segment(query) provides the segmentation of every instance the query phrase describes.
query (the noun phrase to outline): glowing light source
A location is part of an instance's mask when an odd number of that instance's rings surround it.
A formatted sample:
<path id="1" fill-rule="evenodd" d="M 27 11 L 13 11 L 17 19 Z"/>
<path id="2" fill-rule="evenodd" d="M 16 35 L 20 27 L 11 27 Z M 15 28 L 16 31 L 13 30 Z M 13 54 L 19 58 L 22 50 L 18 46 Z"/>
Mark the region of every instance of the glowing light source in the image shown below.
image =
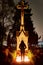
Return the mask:
<path id="1" fill-rule="evenodd" d="M 12 53 L 11 54 L 13 58 L 13 61 L 16 57 L 16 51 L 15 51 Z"/>
<path id="2" fill-rule="evenodd" d="M 21 56 L 17 56 L 16 60 L 17 62 L 21 62 L 22 60 L 21 61 Z"/>
<path id="3" fill-rule="evenodd" d="M 29 56 L 25 56 L 24 60 L 25 62 L 29 62 L 31 60 L 27 57 Z"/>
<path id="4" fill-rule="evenodd" d="M 15 61 L 19 63 L 20 62 L 24 62 L 28 63 L 29 62 L 34 63 L 33 59 L 33 55 L 34 56 L 30 50 L 27 52 L 29 53 L 25 52 L 25 56 L 23 58 L 23 55 L 21 60 L 21 54 L 19 52 L 21 51 L 18 51 L 18 54 L 17 51 L 14 51 L 14 53 L 12 53 L 13 60 L 11 61 L 14 62 Z"/>
<path id="5" fill-rule="evenodd" d="M 21 61 L 25 62 L 29 62 L 30 60 L 27 55 L 26 57 L 25 55 L 24 59 L 21 59 L 21 56 L 17 56 L 16 61 L 19 62 L 23 62 Z"/>
<path id="6" fill-rule="evenodd" d="M 29 49 L 27 56 L 28 54 L 28 58 L 32 59 L 33 55 L 31 51 Z"/>

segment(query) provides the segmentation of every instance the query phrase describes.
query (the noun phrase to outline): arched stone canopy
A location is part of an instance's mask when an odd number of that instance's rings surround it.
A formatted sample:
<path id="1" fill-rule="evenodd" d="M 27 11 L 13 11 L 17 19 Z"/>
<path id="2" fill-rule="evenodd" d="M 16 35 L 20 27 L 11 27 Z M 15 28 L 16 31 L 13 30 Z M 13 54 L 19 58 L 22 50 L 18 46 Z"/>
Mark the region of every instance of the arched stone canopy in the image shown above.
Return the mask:
<path id="1" fill-rule="evenodd" d="M 22 40 L 24 41 L 22 42 L 24 42 L 26 46 L 26 50 L 28 50 L 28 36 L 25 35 L 23 31 L 22 31 L 19 36 L 16 36 L 17 40 L 17 50 L 20 50 L 19 46 Z"/>

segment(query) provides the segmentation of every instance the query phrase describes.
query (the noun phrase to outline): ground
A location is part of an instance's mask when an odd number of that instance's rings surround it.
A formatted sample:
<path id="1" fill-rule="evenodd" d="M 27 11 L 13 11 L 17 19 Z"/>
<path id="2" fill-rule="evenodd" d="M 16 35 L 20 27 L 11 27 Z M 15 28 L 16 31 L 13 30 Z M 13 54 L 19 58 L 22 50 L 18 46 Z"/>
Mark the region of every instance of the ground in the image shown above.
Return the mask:
<path id="1" fill-rule="evenodd" d="M 18 63 L 14 61 L 13 64 L 11 59 L 12 57 L 9 55 L 7 58 L 6 56 L 0 48 L 0 65 L 4 65 L 2 64 L 7 65 L 43 65 L 43 48 L 39 48 L 37 49 L 33 49 L 34 52 L 33 52 L 35 56 L 34 63 L 29 62 L 25 63 L 27 62 L 20 62 Z M 8 50 L 7 49 L 7 51 L 8 51 Z"/>

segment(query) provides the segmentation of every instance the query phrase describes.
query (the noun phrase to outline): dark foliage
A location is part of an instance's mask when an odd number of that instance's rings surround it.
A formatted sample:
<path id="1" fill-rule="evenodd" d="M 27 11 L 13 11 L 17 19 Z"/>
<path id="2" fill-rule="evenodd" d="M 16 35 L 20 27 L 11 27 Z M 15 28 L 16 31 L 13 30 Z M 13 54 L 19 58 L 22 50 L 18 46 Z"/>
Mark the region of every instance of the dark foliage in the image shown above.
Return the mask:
<path id="1" fill-rule="evenodd" d="M 1 21 L 0 24 L 0 43 L 4 42 L 3 41 L 3 40 L 5 33 L 5 28 L 1 25 Z"/>

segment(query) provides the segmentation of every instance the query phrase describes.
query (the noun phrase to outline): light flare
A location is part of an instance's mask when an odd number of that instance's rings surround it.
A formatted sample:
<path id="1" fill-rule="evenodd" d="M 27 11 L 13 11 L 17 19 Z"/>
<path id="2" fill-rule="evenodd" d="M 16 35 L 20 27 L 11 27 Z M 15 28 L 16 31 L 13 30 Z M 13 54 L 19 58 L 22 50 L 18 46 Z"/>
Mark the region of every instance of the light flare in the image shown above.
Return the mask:
<path id="1" fill-rule="evenodd" d="M 17 56 L 16 61 L 19 62 L 23 62 L 21 61 L 25 62 L 29 62 L 30 60 L 27 55 L 26 57 L 25 55 L 24 59 L 21 59 L 21 56 Z"/>
<path id="2" fill-rule="evenodd" d="M 25 62 L 29 62 L 31 60 L 27 57 L 29 56 L 25 56 L 24 60 Z"/>
<path id="3" fill-rule="evenodd" d="M 21 62 L 21 56 L 17 56 L 16 60 L 17 62 Z"/>
<path id="4" fill-rule="evenodd" d="M 34 55 L 33 54 L 30 50 L 29 50 L 27 54 L 27 56 L 31 59 L 32 59 Z"/>
<path id="5" fill-rule="evenodd" d="M 13 62 L 15 61 L 18 62 L 27 62 L 25 63 L 30 62 L 34 63 L 33 62 L 33 58 L 34 56 L 33 54 L 29 49 L 27 53 L 26 51 L 24 57 L 23 56 L 21 60 L 21 54 L 19 50 L 17 54 L 17 51 L 14 51 L 14 53 L 12 53 L 13 60 L 12 58 Z"/>

